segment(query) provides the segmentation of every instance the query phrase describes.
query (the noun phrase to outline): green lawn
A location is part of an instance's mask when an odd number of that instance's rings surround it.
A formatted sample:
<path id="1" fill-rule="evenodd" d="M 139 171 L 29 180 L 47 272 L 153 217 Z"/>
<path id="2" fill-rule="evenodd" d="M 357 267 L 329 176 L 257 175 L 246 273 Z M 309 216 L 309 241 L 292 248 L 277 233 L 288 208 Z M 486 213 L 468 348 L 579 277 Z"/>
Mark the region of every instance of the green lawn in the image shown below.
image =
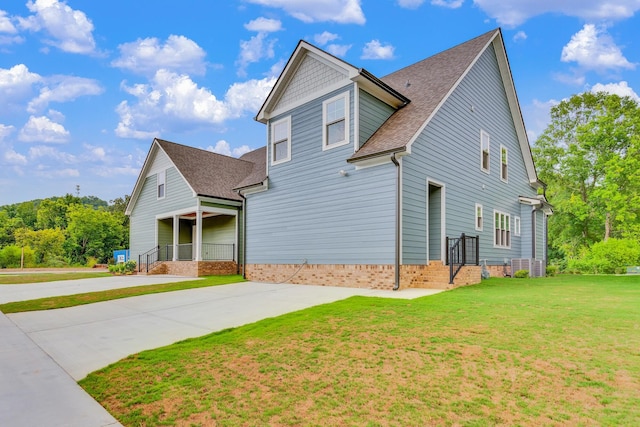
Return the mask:
<path id="1" fill-rule="evenodd" d="M 401 300 L 358 297 L 297 312 L 131 356 L 82 380 L 80 384 L 125 426 L 185 425 L 278 425 L 403 426 L 448 425 L 588 425 L 637 426 L 640 419 L 640 277 L 570 276 L 544 279 L 492 279 L 476 285 L 415 300 Z"/>
<path id="2" fill-rule="evenodd" d="M 0 285 L 15 284 L 23 284 L 38 283 L 56 281 L 73 280 L 89 278 L 102 277 L 110 276 L 110 274 L 105 272 L 76 272 L 44 273 L 27 273 L 17 272 L 14 274 L 0 274 Z"/>
<path id="3" fill-rule="evenodd" d="M 48 297 L 39 299 L 6 303 L 0 305 L 0 311 L 6 314 L 22 312 L 63 308 L 117 299 L 156 293 L 198 288 L 221 285 L 240 282 L 244 281 L 241 275 L 229 275 L 227 276 L 208 276 L 198 280 L 151 285 L 138 286 L 64 296 Z"/>

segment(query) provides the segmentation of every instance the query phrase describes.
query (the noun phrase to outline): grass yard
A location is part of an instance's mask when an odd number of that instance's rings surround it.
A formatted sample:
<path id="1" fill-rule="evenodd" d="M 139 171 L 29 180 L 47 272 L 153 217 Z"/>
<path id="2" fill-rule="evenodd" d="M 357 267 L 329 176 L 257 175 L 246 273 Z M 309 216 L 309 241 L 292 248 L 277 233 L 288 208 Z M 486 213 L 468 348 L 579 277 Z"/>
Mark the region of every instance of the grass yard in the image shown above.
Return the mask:
<path id="1" fill-rule="evenodd" d="M 80 384 L 125 426 L 264 425 L 285 426 L 308 425 L 357 426 L 498 425 L 598 425 L 637 426 L 640 421 L 640 277 L 586 276 L 566 276 L 546 279 L 491 279 L 481 284 L 411 301 L 358 297 L 297 312 L 131 356 L 82 380 Z"/>
<path id="2" fill-rule="evenodd" d="M 207 276 L 200 280 L 151 285 L 147 285 L 92 292 L 63 296 L 49 297 L 25 301 L 19 301 L 2 304 L 0 304 L 0 311 L 6 314 L 31 311 L 44 310 L 63 308 L 129 297 L 158 293 L 190 289 L 236 283 L 244 281 L 242 275 L 228 275 L 226 276 Z M 111 276 L 107 272 L 106 275 Z"/>
<path id="3" fill-rule="evenodd" d="M 44 273 L 25 273 L 17 272 L 14 274 L 0 274 L 0 285 L 17 284 L 25 284 L 49 282 L 54 281 L 75 280 L 80 279 L 111 276 L 110 274 L 105 272 L 78 272 Z"/>

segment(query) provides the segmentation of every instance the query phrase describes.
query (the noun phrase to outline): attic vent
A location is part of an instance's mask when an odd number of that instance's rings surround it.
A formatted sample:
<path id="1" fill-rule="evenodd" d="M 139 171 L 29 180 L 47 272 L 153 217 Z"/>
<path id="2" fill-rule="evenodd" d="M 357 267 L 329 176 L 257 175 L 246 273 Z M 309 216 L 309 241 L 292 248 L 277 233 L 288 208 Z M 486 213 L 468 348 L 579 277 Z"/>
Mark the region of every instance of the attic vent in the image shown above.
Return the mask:
<path id="1" fill-rule="evenodd" d="M 410 81 L 408 79 L 405 84 L 405 88 L 409 88 L 411 85 Z"/>

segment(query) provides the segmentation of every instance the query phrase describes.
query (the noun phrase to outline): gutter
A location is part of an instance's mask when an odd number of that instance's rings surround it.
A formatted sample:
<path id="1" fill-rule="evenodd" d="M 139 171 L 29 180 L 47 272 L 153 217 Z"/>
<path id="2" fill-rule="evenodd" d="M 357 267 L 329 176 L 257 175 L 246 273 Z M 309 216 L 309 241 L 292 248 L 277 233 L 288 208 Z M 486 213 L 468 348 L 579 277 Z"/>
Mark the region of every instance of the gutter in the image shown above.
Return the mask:
<path id="1" fill-rule="evenodd" d="M 400 165 L 396 157 L 397 152 L 393 152 L 391 158 L 391 160 L 396 167 L 396 207 L 395 230 L 395 246 L 394 285 L 393 290 L 396 291 L 400 288 L 400 192 L 401 188 L 400 181 Z"/>
<path id="2" fill-rule="evenodd" d="M 242 199 L 242 258 L 242 276 L 246 281 L 246 197 L 242 195 L 240 191 L 237 191 L 237 193 Z"/>

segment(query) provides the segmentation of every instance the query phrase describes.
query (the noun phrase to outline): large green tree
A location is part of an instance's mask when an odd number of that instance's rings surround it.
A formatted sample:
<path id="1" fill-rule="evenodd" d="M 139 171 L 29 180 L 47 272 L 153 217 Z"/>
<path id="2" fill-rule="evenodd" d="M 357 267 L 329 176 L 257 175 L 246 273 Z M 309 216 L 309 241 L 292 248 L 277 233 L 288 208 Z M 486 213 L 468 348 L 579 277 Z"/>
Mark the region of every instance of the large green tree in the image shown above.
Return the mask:
<path id="1" fill-rule="evenodd" d="M 571 257 L 577 255 L 582 249 L 609 238 L 636 238 L 640 236 L 640 107 L 633 99 L 605 93 L 587 93 L 572 96 L 551 109 L 551 122 L 535 144 L 533 151 L 540 178 L 548 184 L 547 195 L 556 209 L 550 221 L 550 245 Z"/>
<path id="2" fill-rule="evenodd" d="M 73 205 L 67 210 L 68 225 L 66 230 L 67 236 L 64 246 L 71 262 L 84 264 L 88 257 L 94 257 L 100 262 L 105 262 L 114 255 L 111 251 L 124 248 L 126 232 L 120 218 L 103 209 L 95 209 L 91 206 Z"/>

